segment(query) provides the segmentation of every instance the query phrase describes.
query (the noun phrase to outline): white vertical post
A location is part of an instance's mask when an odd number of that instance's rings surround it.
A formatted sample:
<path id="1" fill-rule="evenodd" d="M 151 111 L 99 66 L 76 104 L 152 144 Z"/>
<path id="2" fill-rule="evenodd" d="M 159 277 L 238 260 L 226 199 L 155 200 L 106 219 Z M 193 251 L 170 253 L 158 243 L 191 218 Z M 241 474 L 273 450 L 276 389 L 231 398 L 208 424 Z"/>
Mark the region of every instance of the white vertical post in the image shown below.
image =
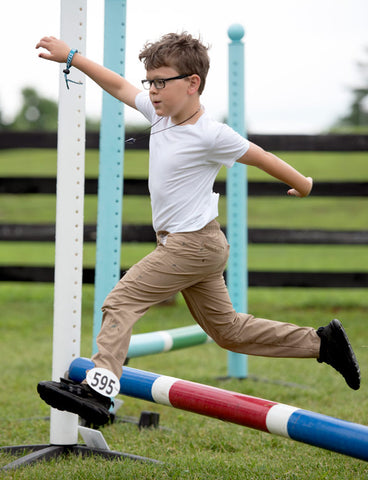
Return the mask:
<path id="1" fill-rule="evenodd" d="M 72 360 L 80 356 L 81 297 L 82 291 L 83 249 L 84 172 L 85 142 L 85 82 L 83 76 L 78 70 L 71 68 L 69 78 L 75 81 L 83 81 L 83 85 L 69 84 L 69 91 L 65 83 L 63 71 L 65 64 L 61 64 L 60 69 L 59 102 L 57 160 L 57 184 L 54 303 L 53 351 L 52 380 L 57 381 L 65 374 Z M 87 0 L 61 0 L 61 28 L 60 37 L 71 47 L 85 55 L 86 35 L 86 16 Z M 78 433 L 78 416 L 51 408 L 50 443 L 60 445 L 71 445 L 77 443 Z"/>

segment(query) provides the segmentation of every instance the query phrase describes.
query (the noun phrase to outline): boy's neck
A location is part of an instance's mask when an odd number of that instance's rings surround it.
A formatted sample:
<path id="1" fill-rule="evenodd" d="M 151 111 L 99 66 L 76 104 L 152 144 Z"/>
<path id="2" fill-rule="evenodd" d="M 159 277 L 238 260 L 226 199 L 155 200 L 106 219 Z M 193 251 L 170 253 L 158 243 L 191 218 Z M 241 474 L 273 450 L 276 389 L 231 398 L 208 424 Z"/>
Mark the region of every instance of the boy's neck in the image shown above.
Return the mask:
<path id="1" fill-rule="evenodd" d="M 171 117 L 171 121 L 175 124 L 178 125 L 195 124 L 203 113 L 202 107 L 201 106 L 199 101 L 197 104 L 194 104 L 190 106 L 190 107 Z"/>

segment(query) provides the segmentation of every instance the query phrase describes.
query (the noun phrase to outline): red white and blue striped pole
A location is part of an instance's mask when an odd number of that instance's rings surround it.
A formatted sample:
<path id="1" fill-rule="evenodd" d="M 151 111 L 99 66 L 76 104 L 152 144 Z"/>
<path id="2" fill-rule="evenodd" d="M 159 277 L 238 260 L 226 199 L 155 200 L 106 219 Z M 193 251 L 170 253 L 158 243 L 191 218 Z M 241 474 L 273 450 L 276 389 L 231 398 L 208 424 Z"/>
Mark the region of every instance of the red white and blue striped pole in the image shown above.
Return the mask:
<path id="1" fill-rule="evenodd" d="M 368 427 L 279 403 L 231 391 L 128 367 L 124 367 L 120 382 L 120 393 L 133 397 L 211 417 L 274 434 L 363 460 L 368 460 Z M 94 367 L 93 361 L 85 358 L 79 358 L 70 363 L 69 376 L 72 380 L 80 382 L 86 377 L 86 371 Z"/>

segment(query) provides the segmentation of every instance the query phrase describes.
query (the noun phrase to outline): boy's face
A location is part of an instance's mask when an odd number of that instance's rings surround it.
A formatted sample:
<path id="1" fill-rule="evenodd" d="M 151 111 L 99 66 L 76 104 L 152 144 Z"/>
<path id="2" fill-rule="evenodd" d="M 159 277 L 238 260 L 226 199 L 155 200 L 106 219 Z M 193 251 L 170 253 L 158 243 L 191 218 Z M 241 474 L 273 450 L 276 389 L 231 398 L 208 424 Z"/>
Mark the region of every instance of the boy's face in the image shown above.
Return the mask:
<path id="1" fill-rule="evenodd" d="M 185 110 L 192 96 L 190 93 L 190 77 L 166 81 L 164 88 L 157 88 L 152 84 L 149 91 L 150 98 L 157 115 L 162 116 L 169 116 L 174 117 L 184 110 Z M 179 76 L 178 71 L 171 67 L 164 66 L 159 68 L 147 71 L 146 76 L 147 80 L 165 79 Z"/>

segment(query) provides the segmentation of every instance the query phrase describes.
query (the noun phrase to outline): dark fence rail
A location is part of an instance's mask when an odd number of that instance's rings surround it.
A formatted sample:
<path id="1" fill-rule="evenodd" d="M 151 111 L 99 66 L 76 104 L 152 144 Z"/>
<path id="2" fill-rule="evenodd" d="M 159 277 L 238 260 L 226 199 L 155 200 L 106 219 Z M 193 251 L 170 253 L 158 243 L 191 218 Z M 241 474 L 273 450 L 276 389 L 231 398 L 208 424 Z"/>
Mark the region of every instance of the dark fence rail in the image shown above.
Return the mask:
<path id="1" fill-rule="evenodd" d="M 283 287 L 324 288 L 368 288 L 368 273 L 346 272 L 304 272 L 284 271 L 280 272 L 274 271 L 250 271 L 248 277 L 248 284 L 252 287 Z M 11 282 L 31 282 L 50 283 L 54 281 L 54 267 L 14 266 L 0 266 L 0 280 Z M 93 284 L 95 272 L 94 268 L 83 268 L 83 284 Z M 121 270 L 121 276 L 125 275 L 125 270 Z"/>
<path id="2" fill-rule="evenodd" d="M 303 287 L 364 288 L 368 287 L 368 273 L 341 272 L 249 271 L 249 285 L 259 287 Z M 249 139 L 268 150 L 278 151 L 368 151 L 368 135 L 249 135 Z M 261 244 L 303 244 L 368 245 L 368 231 L 312 230 L 301 229 L 293 230 L 267 228 L 263 229 L 249 228 L 248 233 L 249 242 Z M 55 238 L 55 224 L 9 224 L 1 223 L 0 228 L 0 241 L 28 241 L 53 242 Z M 0 194 L 56 194 L 56 179 L 47 177 L 40 178 L 24 177 L 0 177 Z M 57 144 L 57 133 L 35 133 L 1 132 L 0 137 L 0 149 L 23 148 L 55 148 Z M 0 281 L 35 282 L 54 282 L 54 267 L 26 266 L 0 266 Z M 368 197 L 368 182 L 316 182 L 313 188 L 312 196 L 331 197 Z M 155 235 L 151 225 L 124 225 L 122 229 L 122 242 L 155 242 Z M 279 196 L 285 194 L 285 185 L 271 182 L 248 182 L 248 192 L 249 196 Z M 148 195 L 147 179 L 124 179 L 124 195 Z M 126 132 L 126 138 L 134 137 L 138 139 L 135 144 L 127 144 L 125 148 L 148 149 L 148 138 L 140 139 L 140 134 L 135 132 Z M 84 241 L 89 242 L 96 242 L 96 225 L 84 225 Z M 98 185 L 97 179 L 87 178 L 85 182 L 85 194 L 97 195 Z M 88 133 L 86 139 L 86 148 L 99 148 L 99 135 L 95 133 Z M 83 283 L 94 283 L 94 268 L 83 268 Z M 215 182 L 215 190 L 221 194 L 226 195 L 226 182 Z"/>
<path id="3" fill-rule="evenodd" d="M 342 134 L 310 135 L 286 135 L 254 134 L 250 133 L 248 136 L 249 140 L 259 145 L 268 150 L 289 151 L 368 151 L 368 135 Z M 5 131 L 0 133 L 0 149 L 25 148 L 56 148 L 57 144 L 57 134 L 53 132 L 17 132 Z M 125 149 L 148 149 L 148 142 L 149 140 L 147 136 L 142 137 L 141 133 L 126 131 L 125 139 L 134 138 L 138 140 L 134 143 L 126 143 Z M 86 148 L 93 149 L 99 149 L 99 133 L 95 132 L 87 132 L 86 139 Z"/>
<path id="4" fill-rule="evenodd" d="M 0 194 L 56 194 L 56 178 L 52 177 L 20 177 L 4 177 L 0 178 Z M 363 197 L 368 196 L 368 182 L 315 182 L 311 196 L 334 197 Z M 280 182 L 248 182 L 248 195 L 253 196 L 283 196 L 288 187 Z M 147 179 L 124 179 L 124 195 L 130 195 L 145 196 L 149 195 Z M 93 178 L 85 178 L 85 194 L 96 195 L 98 190 L 98 180 Z M 217 181 L 214 186 L 214 190 L 222 195 L 226 195 L 226 183 L 222 181 Z"/>
<path id="5" fill-rule="evenodd" d="M 321 230 L 315 229 L 284 229 L 262 228 L 248 228 L 248 241 L 252 244 L 296 244 L 315 245 L 319 244 L 342 245 L 368 245 L 368 231 Z M 0 225 L 0 241 L 17 242 L 53 242 L 55 238 L 55 224 L 10 224 L 4 223 Z M 151 225 L 141 225 L 125 224 L 122 228 L 122 242 L 126 243 L 135 242 L 142 242 L 151 243 L 156 241 L 155 233 Z M 84 242 L 96 242 L 96 225 L 84 225 Z M 224 233 L 226 234 L 226 228 L 223 228 Z"/>

